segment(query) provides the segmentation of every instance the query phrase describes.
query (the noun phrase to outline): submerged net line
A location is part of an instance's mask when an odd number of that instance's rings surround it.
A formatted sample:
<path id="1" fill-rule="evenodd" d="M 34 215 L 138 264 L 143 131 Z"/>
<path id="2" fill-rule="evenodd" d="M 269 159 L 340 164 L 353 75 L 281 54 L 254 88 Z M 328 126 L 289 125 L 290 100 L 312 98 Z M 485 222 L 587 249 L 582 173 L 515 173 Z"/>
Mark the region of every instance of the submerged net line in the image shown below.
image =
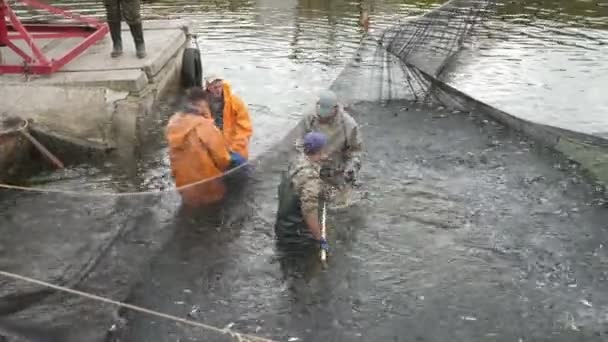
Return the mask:
<path id="1" fill-rule="evenodd" d="M 13 273 L 0 270 L 0 275 L 4 277 L 42 286 L 51 289 L 82 297 L 99 302 L 105 303 L 128 309 L 183 324 L 195 327 L 210 330 L 222 334 L 228 335 L 237 341 L 242 342 L 277 342 L 273 340 L 248 334 L 239 333 L 231 330 L 229 326 L 222 328 L 186 319 L 134 305 L 99 296 L 86 292 L 76 290 L 62 286 L 55 285 L 50 283 L 27 277 Z"/>
<path id="2" fill-rule="evenodd" d="M 0 188 L 25 191 L 31 192 L 48 193 L 94 197 L 117 197 L 155 195 L 165 193 L 170 193 L 191 188 L 209 182 L 229 176 L 243 170 L 247 167 L 253 166 L 255 160 L 251 160 L 246 162 L 219 175 L 205 179 L 179 187 L 169 189 L 141 191 L 112 193 L 106 192 L 90 192 L 56 189 L 51 189 L 36 187 L 32 187 L 13 185 L 0 183 Z"/>

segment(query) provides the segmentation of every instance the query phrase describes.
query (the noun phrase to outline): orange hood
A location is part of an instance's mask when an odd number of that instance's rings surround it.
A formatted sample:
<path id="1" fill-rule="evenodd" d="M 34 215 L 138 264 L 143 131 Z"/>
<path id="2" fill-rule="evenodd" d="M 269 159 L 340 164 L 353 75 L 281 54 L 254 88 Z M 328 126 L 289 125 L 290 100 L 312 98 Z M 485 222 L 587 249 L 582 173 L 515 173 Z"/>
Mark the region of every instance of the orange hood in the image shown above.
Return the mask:
<path id="1" fill-rule="evenodd" d="M 205 120 L 211 120 L 200 115 L 191 114 L 187 113 L 176 113 L 169 121 L 167 127 L 167 138 L 171 146 L 185 146 L 185 142 L 191 132 L 199 125 L 205 123 Z"/>

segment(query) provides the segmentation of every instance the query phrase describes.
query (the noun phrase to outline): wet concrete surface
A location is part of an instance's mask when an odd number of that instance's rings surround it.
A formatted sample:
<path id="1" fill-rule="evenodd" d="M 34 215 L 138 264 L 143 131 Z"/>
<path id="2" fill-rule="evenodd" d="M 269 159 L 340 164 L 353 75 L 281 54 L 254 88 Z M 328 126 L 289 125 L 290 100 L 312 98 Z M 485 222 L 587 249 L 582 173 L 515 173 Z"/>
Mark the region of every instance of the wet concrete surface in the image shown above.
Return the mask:
<path id="1" fill-rule="evenodd" d="M 230 210 L 225 224 L 179 223 L 173 225 L 174 236 L 153 261 L 143 283 L 133 293 L 132 303 L 221 327 L 230 324 L 233 329 L 279 340 L 324 341 L 601 341 L 606 339 L 608 307 L 606 297 L 607 256 L 604 245 L 607 237 L 608 208 L 590 184 L 576 174 L 576 168 L 495 123 L 469 115 L 412 106 L 403 102 L 381 106 L 376 103 L 361 103 L 351 109 L 363 128 L 367 152 L 362 175 L 365 197 L 354 207 L 329 213 L 331 253 L 327 270 L 321 268 L 314 255 L 295 264 L 275 253 L 273 228 L 279 170 L 285 166 L 283 154 L 270 155 L 258 168 L 241 201 Z M 229 340 L 212 332 L 180 327 L 173 323 L 128 312 L 127 337 L 129 341 L 220 341 Z"/>

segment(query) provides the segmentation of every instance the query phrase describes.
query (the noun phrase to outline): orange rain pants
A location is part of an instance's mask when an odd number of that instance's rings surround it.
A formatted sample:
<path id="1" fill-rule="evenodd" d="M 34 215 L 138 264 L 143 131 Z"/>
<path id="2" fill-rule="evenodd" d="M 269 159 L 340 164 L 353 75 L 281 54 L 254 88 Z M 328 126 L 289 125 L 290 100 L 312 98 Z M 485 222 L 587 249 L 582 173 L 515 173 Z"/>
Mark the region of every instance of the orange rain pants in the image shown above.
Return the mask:
<path id="1" fill-rule="evenodd" d="M 224 197 L 226 189 L 221 176 L 228 167 L 230 163 L 229 149 L 221 133 L 214 123 L 213 119 L 200 115 L 184 113 L 177 113 L 171 117 L 167 126 L 166 134 L 168 142 L 172 173 L 177 187 L 187 186 L 179 191 L 183 202 L 187 206 L 194 207 L 218 202 Z"/>
<path id="2" fill-rule="evenodd" d="M 232 93 L 231 87 L 228 82 L 224 80 L 223 83 L 224 105 L 223 112 L 223 136 L 230 150 L 240 154 L 243 158 L 249 159 L 249 141 L 253 131 L 252 125 L 249 113 L 246 105 L 239 97 Z"/>

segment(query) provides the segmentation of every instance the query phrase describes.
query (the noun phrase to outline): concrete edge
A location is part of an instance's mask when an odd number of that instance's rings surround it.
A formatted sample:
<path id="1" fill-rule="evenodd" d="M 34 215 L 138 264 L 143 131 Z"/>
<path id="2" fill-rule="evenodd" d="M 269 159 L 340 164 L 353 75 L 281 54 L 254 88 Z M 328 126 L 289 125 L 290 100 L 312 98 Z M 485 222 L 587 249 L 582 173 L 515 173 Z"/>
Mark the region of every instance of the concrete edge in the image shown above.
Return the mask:
<path id="1" fill-rule="evenodd" d="M 191 30 L 193 23 L 191 20 L 180 18 L 171 19 L 169 20 L 165 18 L 153 19 L 147 19 L 142 21 L 142 25 L 144 30 L 167 30 L 182 29 Z M 121 26 L 121 31 L 129 31 L 129 27 L 126 22 L 122 21 Z"/>
<path id="2" fill-rule="evenodd" d="M 181 57 L 187 45 L 188 40 L 185 34 L 181 36 L 180 43 L 175 45 L 175 48 L 167 50 L 163 54 L 164 59 L 166 62 L 158 67 L 155 71 L 155 75 L 148 74 L 147 70 L 146 73 L 149 82 L 153 83 L 158 85 L 163 83 L 163 81 L 167 78 L 167 74 L 171 74 L 172 70 L 177 67 L 181 70 L 182 61 Z"/>
<path id="3" fill-rule="evenodd" d="M 168 44 L 170 48 L 164 50 L 155 60 L 148 64 L 143 67 L 143 70 L 146 74 L 149 80 L 152 81 L 170 61 L 172 56 L 173 56 L 182 49 L 184 48 L 184 45 L 187 41 L 186 33 L 183 30 L 179 36 L 173 41 Z"/>
<path id="4" fill-rule="evenodd" d="M 163 67 L 145 88 L 137 92 L 132 92 L 125 98 L 115 102 L 114 114 L 110 124 L 110 131 L 116 144 L 119 154 L 127 158 L 137 149 L 142 140 L 142 134 L 146 130 L 160 118 L 160 113 L 153 108 L 170 93 L 177 90 L 180 81 L 181 69 L 181 57 L 184 50 L 182 46 L 171 56 Z M 127 116 L 118 113 L 137 113 L 137 115 Z"/>
<path id="5" fill-rule="evenodd" d="M 31 82 L 37 85 L 51 86 L 72 87 L 101 87 L 110 89 L 116 91 L 123 91 L 134 92 L 141 91 L 151 82 L 145 72 L 140 69 L 128 69 L 120 72 L 135 72 L 139 74 L 137 78 L 131 79 L 99 80 L 85 81 L 87 80 L 70 79 L 71 76 L 77 74 L 102 75 L 113 72 L 111 71 L 79 71 L 75 72 L 69 71 L 57 71 L 55 77 L 62 77 L 59 79 L 51 79 L 34 75 L 30 81 L 23 81 L 16 78 L 5 80 L 2 84 L 13 85 L 22 85 Z"/>
<path id="6" fill-rule="evenodd" d="M 547 148 L 559 153 L 569 160 L 579 164 L 586 174 L 606 191 L 608 183 L 608 139 L 546 125 L 536 123 L 516 117 L 476 99 L 465 93 L 439 80 L 425 72 L 421 71 L 422 75 L 435 87 L 449 95 L 452 99 L 440 99 L 446 106 L 454 109 L 475 111 L 487 116 L 513 129 L 522 133 Z"/>

